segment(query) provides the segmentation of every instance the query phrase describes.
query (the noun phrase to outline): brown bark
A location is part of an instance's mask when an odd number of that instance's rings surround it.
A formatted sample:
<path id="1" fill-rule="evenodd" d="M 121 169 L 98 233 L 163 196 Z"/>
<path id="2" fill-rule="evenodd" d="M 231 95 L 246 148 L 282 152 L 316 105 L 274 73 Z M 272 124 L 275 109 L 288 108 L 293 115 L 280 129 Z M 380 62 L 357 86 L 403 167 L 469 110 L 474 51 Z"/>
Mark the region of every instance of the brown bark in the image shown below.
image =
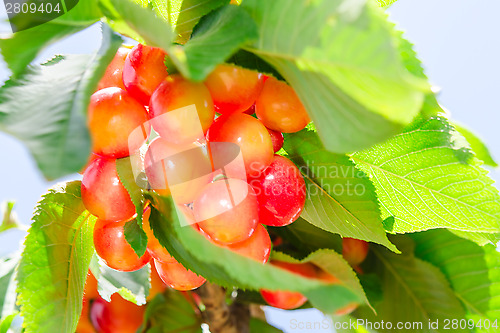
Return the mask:
<path id="1" fill-rule="evenodd" d="M 249 329 L 249 324 L 250 314 L 248 306 L 235 302 L 230 307 L 226 301 L 226 293 L 224 289 L 218 285 L 207 282 L 205 284 L 196 290 L 196 292 L 200 297 L 202 302 L 205 306 L 205 311 L 203 311 L 204 318 L 212 333 L 248 333 Z"/>

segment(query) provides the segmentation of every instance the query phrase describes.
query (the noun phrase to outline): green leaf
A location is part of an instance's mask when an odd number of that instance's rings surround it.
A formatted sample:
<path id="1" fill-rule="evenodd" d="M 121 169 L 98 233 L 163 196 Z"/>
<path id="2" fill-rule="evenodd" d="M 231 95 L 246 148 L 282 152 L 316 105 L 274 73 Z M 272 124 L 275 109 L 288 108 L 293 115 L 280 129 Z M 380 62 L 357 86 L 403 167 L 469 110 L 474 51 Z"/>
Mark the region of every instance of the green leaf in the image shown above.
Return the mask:
<path id="1" fill-rule="evenodd" d="M 472 242 L 456 236 L 446 230 L 431 230 L 426 232 L 416 233 L 410 235 L 416 244 L 415 255 L 439 268 L 448 279 L 456 295 L 470 314 L 477 315 L 483 318 L 500 319 L 500 301 L 498 297 L 500 290 L 500 255 L 492 244 L 482 247 Z"/>
<path id="2" fill-rule="evenodd" d="M 329 284 L 323 281 L 305 278 L 269 265 L 263 265 L 253 260 L 235 253 L 225 248 L 220 247 L 212 243 L 191 227 L 182 227 L 175 213 L 175 206 L 169 198 L 154 196 L 156 206 L 161 210 L 161 215 L 156 209 L 152 209 L 150 220 L 151 226 L 155 235 L 162 245 L 178 260 L 189 269 L 220 285 L 228 287 L 236 286 L 242 289 L 250 289 L 257 290 L 262 288 L 272 290 L 287 290 L 303 292 L 314 306 L 323 311 L 332 312 L 352 302 L 363 303 L 363 296 L 359 294 L 349 286 L 342 284 Z M 339 266 L 339 271 L 347 268 Z"/>
<path id="3" fill-rule="evenodd" d="M 476 155 L 477 158 L 481 160 L 487 165 L 493 167 L 497 167 L 498 165 L 494 160 L 490 153 L 489 149 L 487 147 L 482 141 L 481 139 L 468 129 L 461 125 L 454 122 L 452 124 L 459 133 L 463 135 L 469 144 L 471 149 Z"/>
<path id="4" fill-rule="evenodd" d="M 116 164 L 117 172 L 121 182 L 127 190 L 136 209 L 136 218 L 126 223 L 124 227 L 125 240 L 130 244 L 136 254 L 140 257 L 146 252 L 147 246 L 147 236 L 142 228 L 143 212 L 145 203 L 142 188 L 137 183 L 134 177 L 131 157 L 126 157 L 128 158 L 117 159 Z"/>
<path id="5" fill-rule="evenodd" d="M 247 12 L 238 6 L 228 5 L 215 10 L 201 19 L 196 28 L 191 39 L 186 43 L 185 47 L 177 46 L 171 54 L 172 59 L 184 77 L 197 81 L 203 81 L 207 75 L 215 69 L 216 65 L 223 62 L 235 52 L 243 45 L 249 42 L 257 40 L 258 36 L 257 28 L 254 22 Z"/>
<path id="6" fill-rule="evenodd" d="M 98 21 L 102 15 L 96 5 L 96 1 L 79 1 L 75 7 L 57 19 L 29 29 L 17 32 L 9 38 L 4 38 L 0 39 L 0 49 L 4 60 L 15 77 L 23 72 L 28 64 L 45 48 L 50 45 L 89 26 Z"/>
<path id="7" fill-rule="evenodd" d="M 397 1 L 398 0 L 377 0 L 377 4 L 378 3 L 380 7 L 388 7 Z"/>
<path id="8" fill-rule="evenodd" d="M 130 272 L 122 272 L 110 268 L 96 256 L 93 256 L 90 268 L 92 273 L 98 282 L 98 291 L 100 296 L 110 303 L 111 297 L 114 293 L 118 293 L 124 299 L 138 305 L 142 305 L 146 303 L 146 297 L 149 295 L 150 285 L 151 287 L 150 278 L 151 269 L 149 264 L 138 270 Z"/>
<path id="9" fill-rule="evenodd" d="M 483 246 L 489 243 L 493 244 L 493 245 L 497 244 L 500 240 L 500 233 L 486 233 L 466 231 L 462 231 L 458 230 L 448 229 L 450 232 L 462 238 L 464 238 L 472 241 L 478 244 L 478 245 Z"/>
<path id="10" fill-rule="evenodd" d="M 11 326 L 13 321 L 19 314 L 19 312 L 14 312 L 6 317 L 2 320 L 0 322 L 0 333 L 8 333 L 9 329 Z"/>
<path id="11" fill-rule="evenodd" d="M 163 48 L 166 52 L 170 48 L 173 36 L 171 28 L 169 24 L 156 15 L 154 11 L 139 4 L 131 0 L 99 0 L 105 14 L 114 29 L 123 34 L 128 35 L 133 38 L 137 35 L 141 37 L 140 42 L 144 42 L 151 46 Z"/>
<path id="12" fill-rule="evenodd" d="M 326 0 L 311 1 L 263 0 L 245 0 L 242 4 L 249 12 L 259 27 L 260 39 L 255 45 L 246 48 L 274 66 L 294 88 L 318 128 L 319 135 L 328 150 L 341 153 L 362 149 L 384 140 L 397 133 L 414 118 L 421 108 L 425 92 L 429 90 L 428 84 L 422 79 L 411 75 L 405 68 L 397 48 L 397 39 L 392 24 L 388 23 L 385 14 L 370 1 Z"/>
<path id="13" fill-rule="evenodd" d="M 302 132 L 286 135 L 284 148 L 292 160 L 300 169 L 307 185 L 307 195 L 305 207 L 301 217 L 317 227 L 330 232 L 339 234 L 343 237 L 350 237 L 381 244 L 396 252 L 397 250 L 387 238 L 380 215 L 379 205 L 374 186 L 364 173 L 356 168 L 353 162 L 347 156 L 329 152 L 325 149 L 316 133 L 305 128 Z"/>
<path id="14" fill-rule="evenodd" d="M 86 113 L 91 94 L 95 91 L 98 82 L 122 41 L 120 37 L 113 34 L 108 28 L 104 26 L 103 31 L 104 37 L 102 47 L 95 55 L 84 55 L 59 56 L 44 64 L 30 67 L 19 77 L 8 81 L 0 90 L 0 130 L 12 135 L 22 141 L 28 148 L 34 157 L 40 170 L 47 179 L 55 179 L 65 175 L 78 172 L 87 162 L 90 151 L 90 140 L 86 122 Z"/>
<path id="15" fill-rule="evenodd" d="M 15 273 L 19 263 L 20 259 L 20 254 L 16 252 L 16 254 L 8 256 L 4 258 L 0 259 L 0 318 L 5 318 L 13 313 L 16 309 L 16 301 L 17 297 L 16 288 Z"/>
<path id="16" fill-rule="evenodd" d="M 24 324 L 28 332 L 74 332 L 81 313 L 83 292 L 89 265 L 94 251 L 93 242 L 93 228 L 96 218 L 86 211 L 81 199 L 80 189 L 81 183 L 76 181 L 57 185 L 44 195 L 37 207 L 29 233 L 26 238 L 17 276 L 18 284 L 18 302 L 21 307 L 21 314 L 24 319 Z"/>
<path id="17" fill-rule="evenodd" d="M 443 325 L 444 319 L 465 319 L 465 312 L 460 302 L 455 295 L 444 275 L 434 266 L 413 256 L 413 244 L 410 239 L 400 238 L 391 238 L 402 251 L 400 256 L 378 246 L 372 246 L 374 257 L 370 260 L 373 267 L 373 272 L 380 276 L 382 282 L 383 298 L 381 302 L 374 304 L 377 315 L 365 308 L 360 309 L 354 313 L 355 316 L 373 322 L 392 322 L 392 331 L 394 331 L 397 323 L 420 323 L 421 327 L 414 327 L 408 330 L 400 331 L 419 332 L 448 332 Z M 428 324 L 429 320 L 434 321 L 439 320 L 440 326 L 438 330 L 429 329 Z M 378 332 L 390 332 L 390 329 L 377 329 Z"/>
<path id="18" fill-rule="evenodd" d="M 251 318 L 249 324 L 249 332 L 252 333 L 283 333 L 283 331 L 275 327 L 264 321 L 257 318 Z"/>
<path id="19" fill-rule="evenodd" d="M 352 155 L 352 159 L 361 170 L 368 174 L 375 185 L 381 208 L 383 218 L 395 216 L 394 232 L 401 233 L 446 227 L 458 230 L 475 232 L 498 233 L 500 229 L 500 198 L 497 191 L 492 185 L 493 181 L 487 176 L 487 171 L 482 168 L 481 163 L 470 151 L 465 140 L 444 118 L 438 117 L 413 123 L 407 131 L 394 137 L 385 143 Z"/>
<path id="20" fill-rule="evenodd" d="M 152 301 L 148 303 L 146 310 L 144 321 L 148 333 L 201 333 L 201 317 L 196 313 L 193 307 L 194 299 L 191 304 L 186 298 L 190 294 L 183 294 L 172 289 L 167 289 L 164 293 L 156 296 Z"/>
<path id="21" fill-rule="evenodd" d="M 13 210 L 15 203 L 16 202 L 10 201 L 5 201 L 0 204 L 0 210 L 2 213 L 3 219 L 2 217 L 2 222 L 0 225 L 0 233 L 13 228 L 23 228 L 20 223 L 18 219 L 17 215 Z"/>
<path id="22" fill-rule="evenodd" d="M 229 0 L 206 0 L 202 1 L 198 0 L 152 0 L 151 3 L 157 13 L 166 21 L 171 23 L 172 28 L 177 36 L 176 38 L 176 42 L 183 44 L 188 40 L 191 35 L 193 29 L 198 22 L 202 17 L 218 7 L 229 3 Z"/>

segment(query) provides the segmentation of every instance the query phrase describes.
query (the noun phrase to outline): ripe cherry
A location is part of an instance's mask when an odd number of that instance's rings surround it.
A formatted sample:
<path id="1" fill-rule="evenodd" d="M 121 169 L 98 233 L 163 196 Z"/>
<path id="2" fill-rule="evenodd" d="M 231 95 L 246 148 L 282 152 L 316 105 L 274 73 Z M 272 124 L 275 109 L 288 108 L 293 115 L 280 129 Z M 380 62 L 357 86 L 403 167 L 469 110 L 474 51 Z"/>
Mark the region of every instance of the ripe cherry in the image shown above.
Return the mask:
<path id="1" fill-rule="evenodd" d="M 230 142 L 239 145 L 244 162 L 246 174 L 254 177 L 258 176 L 273 160 L 273 146 L 271 138 L 265 126 L 258 120 L 247 114 L 238 113 L 228 116 L 222 116 L 218 118 L 209 130 L 207 137 L 209 142 Z M 220 155 L 225 152 L 219 152 Z"/>
<path id="2" fill-rule="evenodd" d="M 83 202 L 87 210 L 92 214 L 104 220 L 111 221 L 117 221 L 129 219 L 135 214 L 135 208 L 129 194 L 119 179 L 116 167 L 116 160 L 102 157 L 94 159 L 84 173 L 82 181 L 81 193 Z"/>
<path id="3" fill-rule="evenodd" d="M 272 243 L 269 235 L 265 227 L 260 224 L 258 224 L 253 234 L 245 241 L 227 246 L 227 248 L 241 255 L 245 256 L 263 263 L 265 263 L 268 261 L 271 251 Z"/>
<path id="4" fill-rule="evenodd" d="M 110 87 L 98 91 L 92 94 L 88 110 L 88 124 L 91 136 L 93 152 L 99 155 L 116 158 L 124 157 L 130 155 L 130 151 L 135 152 L 144 143 L 150 132 L 150 126 L 148 120 L 148 115 L 145 108 L 128 94 L 125 90 L 115 87 Z M 135 129 L 142 126 L 142 130 L 133 132 Z"/>
<path id="5" fill-rule="evenodd" d="M 198 197 L 193 203 L 193 209 L 195 220 L 200 221 L 198 225 L 203 232 L 209 236 L 211 240 L 221 244 L 231 244 L 241 242 L 247 240 L 252 234 L 257 226 L 258 220 L 258 204 L 256 196 L 253 190 L 245 181 L 237 179 L 222 179 L 209 184 L 203 189 Z"/>
<path id="6" fill-rule="evenodd" d="M 203 83 L 197 83 L 188 80 L 179 75 L 170 75 L 158 87 L 151 96 L 149 112 L 153 127 L 165 140 L 178 144 L 185 143 L 191 143 L 203 138 L 203 136 L 214 121 L 215 113 L 212 98 L 209 91 Z M 190 109 L 179 109 L 193 105 L 196 109 L 196 113 Z"/>
<path id="7" fill-rule="evenodd" d="M 177 204 L 186 204 L 191 203 L 205 185 L 211 181 L 212 166 L 206 149 L 199 145 L 194 143 L 182 145 L 173 144 L 169 142 L 161 137 L 156 137 L 150 144 L 146 153 L 144 164 L 147 177 L 152 189 L 162 195 L 172 195 Z M 173 182 L 169 185 L 168 180 Z"/>
<path id="8" fill-rule="evenodd" d="M 148 105 L 152 94 L 158 86 L 168 75 L 167 69 L 164 63 L 166 54 L 162 49 L 138 44 L 130 52 L 125 61 L 123 71 L 123 82 L 128 92 L 143 105 Z"/>
<path id="9" fill-rule="evenodd" d="M 106 302 L 104 299 L 100 298 L 95 299 L 91 306 L 90 313 L 91 320 L 98 333 L 135 333 L 142 324 L 145 308 L 144 306 L 138 306 L 124 299 L 118 294 L 113 294 L 111 297 L 111 302 Z"/>
<path id="10" fill-rule="evenodd" d="M 135 271 L 145 266 L 151 259 L 151 255 L 146 251 L 144 255 L 140 257 L 136 254 L 128 242 L 126 241 L 124 233 L 124 226 L 127 220 L 119 222 L 107 221 L 100 219 L 98 219 L 95 225 L 93 236 L 95 249 L 100 258 L 110 267 L 116 270 L 123 271 Z M 148 215 L 145 213 L 144 219 L 148 220 Z"/>
<path id="11" fill-rule="evenodd" d="M 254 188 L 259 200 L 259 222 L 270 226 L 283 226 L 288 225 L 295 221 L 300 215 L 304 207 L 306 196 L 306 189 L 305 182 L 298 168 L 288 159 L 282 156 L 275 155 L 271 165 L 266 169 L 262 173 L 259 178 L 253 179 L 250 183 Z"/>
<path id="12" fill-rule="evenodd" d="M 288 310 L 297 308 L 303 305 L 308 300 L 305 296 L 298 292 L 286 291 L 279 291 L 261 290 L 260 292 L 265 301 L 270 305 L 277 308 Z M 298 264 L 290 263 L 279 261 L 272 261 L 271 264 L 275 266 L 308 278 L 316 278 L 317 274 L 317 268 L 313 265 L 308 263 Z"/>
<path id="13" fill-rule="evenodd" d="M 356 266 L 360 264 L 364 261 L 367 256 L 369 250 L 369 246 L 368 242 L 362 240 L 351 238 L 342 238 L 342 245 L 343 247 L 342 254 L 345 260 L 352 266 Z"/>
<path id="14" fill-rule="evenodd" d="M 222 114 L 229 114 L 243 112 L 250 108 L 254 103 L 259 94 L 262 89 L 263 84 L 262 75 L 254 71 L 229 64 L 220 64 L 215 69 L 206 79 L 204 83 L 207 87 L 213 99 L 216 110 Z"/>
<path id="15" fill-rule="evenodd" d="M 97 90 L 99 90 L 110 87 L 118 87 L 122 89 L 126 89 L 125 88 L 122 77 L 125 60 L 127 56 L 131 51 L 131 47 L 125 46 L 121 46 L 117 51 L 113 59 L 108 66 L 103 77 L 101 79 L 98 84 Z"/>
<path id="16" fill-rule="evenodd" d="M 256 104 L 256 112 L 257 116 L 265 126 L 271 129 L 285 133 L 292 133 L 302 130 L 310 121 L 309 117 L 305 108 L 293 89 L 287 83 L 278 80 L 270 76 L 265 83 L 261 93 L 257 99 Z"/>
<path id="17" fill-rule="evenodd" d="M 268 129 L 269 134 L 271 138 L 273 146 L 273 149 L 275 153 L 279 151 L 283 146 L 284 140 L 283 134 L 281 132 L 275 131 L 271 129 Z"/>
<path id="18" fill-rule="evenodd" d="M 76 332 L 79 333 L 95 333 L 95 329 L 90 320 L 90 300 L 88 300 L 84 298 L 83 301 L 82 307 L 82 311 L 77 325 Z"/>
<path id="19" fill-rule="evenodd" d="M 155 260 L 155 267 L 159 275 L 163 282 L 172 288 L 181 291 L 186 291 L 195 289 L 199 287 L 205 283 L 206 279 L 187 269 L 181 264 L 177 262 L 175 263 L 163 263 Z"/>

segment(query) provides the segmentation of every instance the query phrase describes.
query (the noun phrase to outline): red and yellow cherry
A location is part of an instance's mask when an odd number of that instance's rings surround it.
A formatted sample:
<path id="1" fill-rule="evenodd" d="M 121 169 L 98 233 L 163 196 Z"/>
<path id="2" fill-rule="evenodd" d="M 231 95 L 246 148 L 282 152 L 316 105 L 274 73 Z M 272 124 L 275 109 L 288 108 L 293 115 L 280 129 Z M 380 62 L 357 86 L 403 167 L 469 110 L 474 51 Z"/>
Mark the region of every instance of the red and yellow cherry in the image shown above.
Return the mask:
<path id="1" fill-rule="evenodd" d="M 145 266 L 151 259 L 151 255 L 146 251 L 144 255 L 140 257 L 138 256 L 128 242 L 126 241 L 124 233 L 124 226 L 127 220 L 119 222 L 107 221 L 98 219 L 94 228 L 93 239 L 96 252 L 106 265 L 116 270 L 129 272 L 137 270 Z M 148 215 L 145 214 L 144 219 L 148 220 Z"/>
<path id="2" fill-rule="evenodd" d="M 273 146 L 273 149 L 275 153 L 279 151 L 283 146 L 284 142 L 284 138 L 282 133 L 277 131 L 271 130 L 273 129 L 268 129 L 269 134 L 271 138 Z"/>
<path id="3" fill-rule="evenodd" d="M 131 51 L 131 47 L 127 46 L 121 46 L 117 51 L 113 59 L 106 69 L 104 75 L 98 83 L 97 90 L 99 90 L 110 87 L 118 87 L 122 89 L 126 89 L 125 88 L 122 77 L 125 60 L 127 56 Z"/>
<path id="4" fill-rule="evenodd" d="M 228 245 L 227 248 L 243 256 L 245 256 L 263 263 L 265 263 L 268 261 L 271 251 L 272 245 L 270 237 L 265 227 L 260 224 L 258 224 L 253 234 L 245 241 L 234 244 Z"/>
<path id="5" fill-rule="evenodd" d="M 245 171 L 247 175 L 254 177 L 258 176 L 273 160 L 273 146 L 271 138 L 265 126 L 257 119 L 249 115 L 241 113 L 237 113 L 232 115 L 219 117 L 208 131 L 207 138 L 210 143 L 221 142 L 231 142 L 239 146 L 244 163 Z"/>
<path id="6" fill-rule="evenodd" d="M 156 270 L 154 267 L 154 262 L 153 259 L 150 263 L 152 268 L 151 269 L 151 273 L 150 277 L 151 283 L 151 287 L 149 291 L 149 294 L 146 299 L 148 302 L 152 300 L 155 296 L 164 292 L 166 288 L 166 286 L 161 279 Z"/>
<path id="7" fill-rule="evenodd" d="M 308 300 L 305 296 L 298 292 L 286 291 L 279 291 L 261 290 L 260 292 L 265 301 L 270 305 L 277 308 L 288 310 L 297 308 L 303 305 Z M 304 263 L 298 264 L 279 261 L 271 261 L 272 265 L 280 268 L 308 278 L 316 278 L 317 274 L 317 268 L 313 265 L 309 263 Z"/>
<path id="8" fill-rule="evenodd" d="M 150 130 L 150 126 L 148 120 L 147 110 L 124 90 L 116 87 L 110 87 L 95 92 L 91 97 L 88 112 L 88 124 L 92 141 L 92 148 L 93 152 L 99 155 L 115 158 L 125 157 L 130 155 L 130 151 L 134 152 L 138 150 L 148 137 Z M 138 128 L 143 128 L 139 131 L 134 131 Z"/>
<path id="9" fill-rule="evenodd" d="M 266 127 L 284 133 L 292 133 L 302 130 L 309 123 L 310 119 L 305 108 L 293 89 L 287 83 L 278 80 L 270 76 L 265 82 L 263 89 L 256 102 L 256 115 Z"/>
<path id="10" fill-rule="evenodd" d="M 192 202 L 204 186 L 208 184 L 212 178 L 212 165 L 206 149 L 199 145 L 194 143 L 183 145 L 177 145 L 169 142 L 161 137 L 157 137 L 151 142 L 145 155 L 145 159 L 144 164 L 147 177 L 152 189 L 162 195 L 172 195 L 177 204 L 187 204 Z M 168 180 L 173 182 L 169 184 Z"/>
<path id="11" fill-rule="evenodd" d="M 298 168 L 288 159 L 282 156 L 275 155 L 271 164 L 258 178 L 251 181 L 259 200 L 259 222 L 266 225 L 273 226 L 285 226 L 290 224 L 296 220 L 300 215 L 304 207 L 306 196 L 306 187 L 305 182 Z"/>
<path id="12" fill-rule="evenodd" d="M 352 266 L 357 266 L 363 262 L 367 256 L 369 250 L 369 246 L 368 242 L 362 240 L 351 238 L 342 238 L 342 244 L 343 248 L 342 250 L 342 254 L 345 260 Z"/>
<path id="13" fill-rule="evenodd" d="M 258 205 L 257 198 L 253 190 L 245 181 L 238 179 L 221 179 L 205 186 L 193 203 L 193 209 L 195 220 L 200 221 L 198 224 L 199 228 L 215 242 L 221 244 L 233 244 L 247 240 L 252 234 L 256 228 L 258 223 Z"/>
<path id="14" fill-rule="evenodd" d="M 99 297 L 97 280 L 89 270 L 85 284 L 84 293 L 84 299 L 90 300 Z"/>
<path id="15" fill-rule="evenodd" d="M 102 157 L 94 159 L 83 175 L 81 193 L 83 202 L 87 210 L 92 214 L 104 220 L 111 221 L 119 221 L 131 218 L 135 213 L 135 207 L 131 199 L 129 194 L 121 182 L 118 175 L 116 167 L 116 160 Z"/>
<path id="16" fill-rule="evenodd" d="M 204 82 L 211 94 L 217 112 L 224 114 L 229 114 L 243 112 L 250 108 L 254 103 L 262 89 L 263 83 L 261 74 L 254 71 L 229 64 L 220 64 L 215 69 L 206 79 Z"/>
<path id="17" fill-rule="evenodd" d="M 95 299 L 91 306 L 90 313 L 91 322 L 92 322 L 98 333 L 135 333 L 142 324 L 145 308 L 145 306 L 139 306 L 122 298 L 119 294 L 113 294 L 111 297 L 111 302 L 106 302 L 104 299 L 100 298 Z"/>
<path id="18" fill-rule="evenodd" d="M 162 49 L 138 44 L 130 52 L 125 61 L 123 71 L 123 81 L 127 91 L 137 100 L 144 105 L 148 105 L 152 94 L 158 86 L 168 75 L 167 69 L 164 63 L 166 54 Z"/>
<path id="19" fill-rule="evenodd" d="M 181 291 L 186 291 L 195 289 L 199 287 L 205 283 L 206 279 L 199 275 L 187 269 L 181 264 L 177 262 L 173 263 L 163 263 L 155 260 L 155 267 L 160 277 L 164 283 L 174 289 Z"/>
<path id="20" fill-rule="evenodd" d="M 210 93 L 204 84 L 190 81 L 177 74 L 169 76 L 160 84 L 151 97 L 149 111 L 153 127 L 165 140 L 178 144 L 187 143 L 191 143 L 203 138 L 203 136 L 214 121 L 215 114 L 213 102 Z M 185 108 L 194 105 L 195 109 Z"/>

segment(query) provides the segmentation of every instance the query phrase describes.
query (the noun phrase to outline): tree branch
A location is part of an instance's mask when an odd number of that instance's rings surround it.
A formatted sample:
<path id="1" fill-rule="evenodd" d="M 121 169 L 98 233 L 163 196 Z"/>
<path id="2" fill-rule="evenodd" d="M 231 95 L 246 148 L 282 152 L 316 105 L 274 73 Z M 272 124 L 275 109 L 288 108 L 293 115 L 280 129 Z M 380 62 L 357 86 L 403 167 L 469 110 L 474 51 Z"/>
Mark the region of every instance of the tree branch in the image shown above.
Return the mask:
<path id="1" fill-rule="evenodd" d="M 248 333 L 250 313 L 246 306 L 236 302 L 229 306 L 226 302 L 226 294 L 223 288 L 215 284 L 207 282 L 195 291 L 200 297 L 202 302 L 205 306 L 205 311 L 203 312 L 204 318 L 208 325 L 212 333 Z"/>

